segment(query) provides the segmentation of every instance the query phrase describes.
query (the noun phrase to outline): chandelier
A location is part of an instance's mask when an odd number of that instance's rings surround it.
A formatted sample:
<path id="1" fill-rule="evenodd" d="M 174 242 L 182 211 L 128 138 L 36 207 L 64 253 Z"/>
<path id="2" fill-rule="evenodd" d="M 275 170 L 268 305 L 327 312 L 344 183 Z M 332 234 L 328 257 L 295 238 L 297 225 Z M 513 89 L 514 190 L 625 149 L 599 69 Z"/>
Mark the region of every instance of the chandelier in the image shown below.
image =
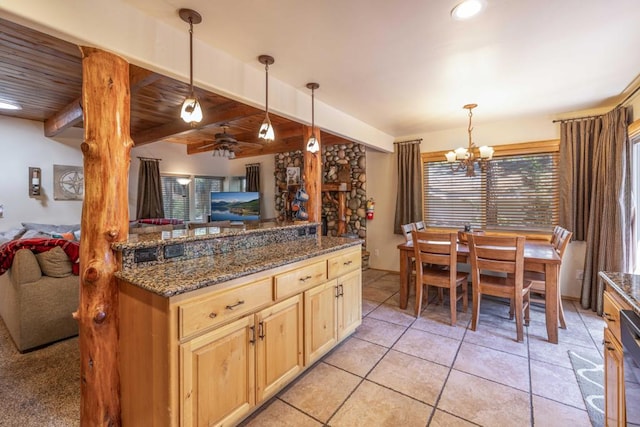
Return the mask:
<path id="1" fill-rule="evenodd" d="M 486 146 L 476 147 L 472 140 L 472 110 L 477 107 L 477 104 L 467 104 L 462 108 L 469 110 L 468 139 L 468 148 L 460 147 L 452 151 L 447 152 L 445 155 L 447 162 L 451 163 L 451 170 L 455 173 L 461 170 L 465 170 L 468 177 L 475 177 L 475 162 L 479 164 L 481 171 L 486 171 L 487 166 L 493 155 L 494 151 L 492 147 Z"/>

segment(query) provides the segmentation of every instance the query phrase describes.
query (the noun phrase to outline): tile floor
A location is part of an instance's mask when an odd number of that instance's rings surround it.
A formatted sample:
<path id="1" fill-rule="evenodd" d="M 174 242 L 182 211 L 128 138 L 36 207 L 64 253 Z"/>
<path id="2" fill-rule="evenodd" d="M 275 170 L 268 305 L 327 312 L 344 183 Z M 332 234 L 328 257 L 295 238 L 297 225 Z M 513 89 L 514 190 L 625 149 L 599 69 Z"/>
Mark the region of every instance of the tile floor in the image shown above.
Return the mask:
<path id="1" fill-rule="evenodd" d="M 449 326 L 448 299 L 443 306 L 431 302 L 417 319 L 413 316 L 413 297 L 409 302 L 409 310 L 400 310 L 398 306 L 399 276 L 395 274 L 377 270 L 365 270 L 363 274 L 363 322 L 357 331 L 243 423 L 244 427 L 287 426 L 473 426 L 591 426 L 567 352 L 569 348 L 586 356 L 600 357 L 604 322 L 594 312 L 583 310 L 576 302 L 564 301 L 568 329 L 559 331 L 559 345 L 547 343 L 543 307 L 532 307 L 530 327 L 525 328 L 525 343 L 515 342 L 515 324 L 508 320 L 508 304 L 483 298 L 481 309 L 482 313 L 477 332 L 470 331 L 470 308 L 466 314 L 459 312 L 457 327 Z"/>

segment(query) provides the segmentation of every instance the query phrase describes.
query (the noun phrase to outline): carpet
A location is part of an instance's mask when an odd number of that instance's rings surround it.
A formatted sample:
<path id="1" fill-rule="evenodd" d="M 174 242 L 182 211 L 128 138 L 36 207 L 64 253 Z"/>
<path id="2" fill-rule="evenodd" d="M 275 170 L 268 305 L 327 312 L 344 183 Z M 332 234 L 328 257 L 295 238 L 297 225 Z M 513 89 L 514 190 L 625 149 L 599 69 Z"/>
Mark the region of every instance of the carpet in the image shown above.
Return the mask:
<path id="1" fill-rule="evenodd" d="M 30 352 L 22 354 L 17 351 L 2 320 L 0 320 L 0 427 L 71 427 L 79 425 L 80 402 L 80 368 L 78 338 L 70 338 Z"/>
<path id="2" fill-rule="evenodd" d="M 604 367 L 602 359 L 594 360 L 581 355 L 569 349 L 568 352 L 576 378 L 584 400 L 591 423 L 595 427 L 600 427 L 604 426 L 604 408 L 605 404 L 604 393 Z"/>

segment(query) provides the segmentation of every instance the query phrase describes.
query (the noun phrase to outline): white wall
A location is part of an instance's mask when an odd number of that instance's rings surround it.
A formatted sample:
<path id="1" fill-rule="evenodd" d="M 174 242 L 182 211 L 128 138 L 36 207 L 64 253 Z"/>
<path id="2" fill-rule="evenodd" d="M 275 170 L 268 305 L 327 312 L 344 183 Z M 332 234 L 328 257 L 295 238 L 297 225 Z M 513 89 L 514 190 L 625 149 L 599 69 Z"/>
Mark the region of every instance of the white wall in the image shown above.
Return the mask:
<path id="1" fill-rule="evenodd" d="M 0 116 L 0 203 L 4 209 L 4 217 L 0 219 L 0 232 L 19 226 L 21 222 L 33 222 L 59 224 L 80 224 L 82 208 L 82 201 L 58 201 L 53 199 L 53 164 L 63 165 L 82 166 L 83 160 L 79 139 L 57 141 L 44 136 L 43 123 Z M 37 198 L 30 198 L 28 192 L 29 180 L 28 167 L 39 167 L 42 171 L 42 195 Z"/>
<path id="2" fill-rule="evenodd" d="M 375 218 L 367 222 L 367 248 L 370 253 L 370 268 L 399 271 L 399 257 L 397 246 L 405 240 L 402 236 L 393 234 L 393 227 L 395 212 L 397 178 L 395 158 L 394 154 L 385 153 L 367 150 L 367 196 L 375 199 Z M 474 116 L 473 140 L 478 145 L 498 145 L 559 138 L 559 124 L 553 124 L 551 118 L 543 117 L 504 122 L 484 123 L 477 121 Z M 562 295 L 578 298 L 580 294 L 581 284 L 575 277 L 577 269 L 583 269 L 585 242 L 571 242 L 564 257 L 561 272 Z M 467 145 L 466 121 L 463 115 L 460 128 L 411 136 L 398 139 L 405 140 L 422 137 L 421 152 L 447 150 Z"/>

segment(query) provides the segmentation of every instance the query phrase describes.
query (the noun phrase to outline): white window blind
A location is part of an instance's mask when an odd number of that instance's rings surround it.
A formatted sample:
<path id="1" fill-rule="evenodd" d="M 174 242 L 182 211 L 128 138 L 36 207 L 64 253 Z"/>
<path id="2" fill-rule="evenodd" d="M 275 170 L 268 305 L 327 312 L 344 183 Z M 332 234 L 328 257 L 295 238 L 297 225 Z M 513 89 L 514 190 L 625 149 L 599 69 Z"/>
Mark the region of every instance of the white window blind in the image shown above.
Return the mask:
<path id="1" fill-rule="evenodd" d="M 498 230 L 550 231 L 558 221 L 558 152 L 549 153 L 516 155 L 497 157 L 490 161 L 486 172 L 482 172 L 476 165 L 476 177 L 467 177 L 463 171 L 454 173 L 447 161 L 424 162 L 424 218 L 428 227 L 451 227 L 461 229 L 468 224 L 475 228 Z"/>
<path id="2" fill-rule="evenodd" d="M 223 187 L 224 178 L 220 177 L 196 176 L 194 180 L 195 190 L 195 210 L 194 221 L 205 222 L 210 214 L 210 192 L 218 192 L 222 191 Z"/>
<path id="3" fill-rule="evenodd" d="M 189 212 L 189 186 L 184 187 L 176 181 L 179 178 L 190 178 L 187 176 L 165 175 L 161 175 L 161 181 L 163 197 L 163 205 L 165 214 L 165 218 L 181 219 L 187 221 L 190 219 Z"/>

